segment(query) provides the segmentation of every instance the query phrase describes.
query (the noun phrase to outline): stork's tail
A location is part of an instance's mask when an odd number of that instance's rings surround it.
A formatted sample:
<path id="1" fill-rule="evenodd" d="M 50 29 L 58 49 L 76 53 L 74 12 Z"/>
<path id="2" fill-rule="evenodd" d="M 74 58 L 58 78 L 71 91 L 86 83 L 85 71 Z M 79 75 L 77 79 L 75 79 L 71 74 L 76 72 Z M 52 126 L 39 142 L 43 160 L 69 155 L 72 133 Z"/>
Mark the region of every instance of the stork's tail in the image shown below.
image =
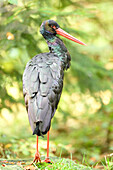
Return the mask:
<path id="1" fill-rule="evenodd" d="M 51 118 L 48 124 L 45 124 L 45 122 L 39 121 L 36 123 L 36 127 L 33 132 L 33 136 L 34 135 L 36 134 L 36 135 L 44 137 L 43 135 L 47 133 L 49 131 L 51 123 Z M 45 118 L 45 120 L 46 120 L 46 119 Z M 47 126 L 46 127 L 46 125 L 47 125 Z"/>
<path id="2" fill-rule="evenodd" d="M 48 97 L 48 96 L 43 97 L 43 96 L 39 95 L 41 94 L 39 92 L 34 98 L 30 98 L 28 106 L 28 115 L 31 127 L 33 131 L 33 135 L 35 134 L 39 136 L 42 136 L 48 132 L 50 128 L 52 116 L 52 107 L 49 102 Z"/>

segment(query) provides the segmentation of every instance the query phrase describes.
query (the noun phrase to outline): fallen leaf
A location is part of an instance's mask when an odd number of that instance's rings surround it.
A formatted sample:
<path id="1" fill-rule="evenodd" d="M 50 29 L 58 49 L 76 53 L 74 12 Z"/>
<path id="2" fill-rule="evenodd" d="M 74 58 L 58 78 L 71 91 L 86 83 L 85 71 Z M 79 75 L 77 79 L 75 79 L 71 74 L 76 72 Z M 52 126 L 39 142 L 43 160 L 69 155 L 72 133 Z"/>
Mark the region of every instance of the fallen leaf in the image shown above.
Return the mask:
<path id="1" fill-rule="evenodd" d="M 26 162 L 21 162 L 22 165 L 26 164 L 24 163 Z"/>
<path id="2" fill-rule="evenodd" d="M 7 144 L 6 143 L 5 148 L 9 148 L 13 145 L 9 143 L 10 144 Z"/>
<path id="3" fill-rule="evenodd" d="M 13 162 L 7 162 L 10 164 L 16 164 Z"/>
<path id="4" fill-rule="evenodd" d="M 4 160 L 0 162 L 8 163 L 8 161 L 6 160 Z"/>
<path id="5" fill-rule="evenodd" d="M 28 165 L 23 168 L 26 170 L 35 170 L 37 168 L 32 165 Z"/>
<path id="6" fill-rule="evenodd" d="M 90 160 L 94 162 L 96 161 L 96 158 L 95 157 L 91 157 Z"/>
<path id="7" fill-rule="evenodd" d="M 3 164 L 1 165 L 4 167 L 7 165 Z"/>

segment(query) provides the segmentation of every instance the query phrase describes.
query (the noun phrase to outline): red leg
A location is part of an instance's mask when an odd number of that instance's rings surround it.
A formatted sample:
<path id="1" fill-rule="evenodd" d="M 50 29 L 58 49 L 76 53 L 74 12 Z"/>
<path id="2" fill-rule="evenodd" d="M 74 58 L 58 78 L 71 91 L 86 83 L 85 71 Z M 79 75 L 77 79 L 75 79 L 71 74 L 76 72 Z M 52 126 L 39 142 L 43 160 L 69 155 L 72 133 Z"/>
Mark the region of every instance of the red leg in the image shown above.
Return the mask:
<path id="1" fill-rule="evenodd" d="M 35 157 L 33 161 L 33 163 L 36 162 L 37 163 L 39 161 L 41 163 L 40 155 L 38 149 L 38 136 L 37 136 L 36 149 Z"/>
<path id="2" fill-rule="evenodd" d="M 49 132 L 48 130 L 47 137 L 47 156 L 45 160 L 43 161 L 47 163 L 52 163 L 49 158 Z"/>

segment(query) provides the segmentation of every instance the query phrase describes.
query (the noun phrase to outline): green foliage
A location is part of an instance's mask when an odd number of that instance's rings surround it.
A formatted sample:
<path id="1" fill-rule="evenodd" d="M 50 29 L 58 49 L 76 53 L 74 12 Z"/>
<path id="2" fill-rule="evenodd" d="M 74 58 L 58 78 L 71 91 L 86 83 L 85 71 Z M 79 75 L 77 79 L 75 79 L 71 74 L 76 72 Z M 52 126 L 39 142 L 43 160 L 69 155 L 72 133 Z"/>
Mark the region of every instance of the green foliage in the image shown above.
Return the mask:
<path id="1" fill-rule="evenodd" d="M 63 170 L 67 169 L 72 170 L 72 169 L 79 170 L 83 170 L 87 168 L 87 170 L 89 170 L 93 169 L 88 166 L 87 167 L 74 162 L 75 161 L 69 160 L 71 159 L 67 159 L 63 158 L 65 159 L 60 158 L 55 162 L 55 160 L 51 160 L 56 163 L 51 164 L 53 165 L 48 165 L 47 163 L 37 164 L 37 167 L 41 169 L 42 170 L 45 168 L 46 169 L 47 167 L 48 170 L 53 169 L 54 170 L 59 169 Z"/>
<path id="2" fill-rule="evenodd" d="M 63 149 L 63 156 L 69 156 L 69 150 L 66 149 L 69 143 L 71 143 L 70 149 L 74 156 L 81 160 L 83 154 L 87 154 L 90 164 L 94 164 L 96 161 L 100 161 L 100 155 L 104 153 L 113 151 L 112 143 L 113 137 L 112 133 L 113 131 L 112 125 L 113 121 L 113 92 L 112 94 L 113 86 L 113 42 L 112 38 L 113 36 L 113 26 L 112 22 L 113 18 L 113 4 L 112 0 L 104 1 L 82 0 L 84 1 L 66 0 L 51 1 L 47 0 L 23 0 L 11 0 L 5 1 L 0 1 L 1 10 L 0 17 L 0 77 L 0 122 L 1 126 L 0 130 L 1 136 L 1 143 L 3 143 L 2 138 L 7 133 L 20 136 L 25 130 L 30 135 L 31 131 L 26 128 L 30 125 L 26 124 L 27 118 L 27 114 L 24 118 L 25 111 L 23 108 L 24 102 L 22 92 L 22 76 L 26 63 L 35 55 L 42 52 L 47 52 L 48 48 L 45 41 L 39 32 L 40 25 L 44 20 L 53 19 L 57 21 L 61 28 L 83 41 L 88 45 L 84 47 L 69 41 L 61 37 L 60 37 L 65 43 L 72 57 L 71 68 L 68 72 L 65 72 L 64 87 L 62 96 L 60 102 L 59 108 L 52 122 L 52 138 L 57 149 L 55 155 L 59 156 L 61 149 Z M 20 153 L 18 154 L 27 156 L 33 155 L 28 151 L 29 146 L 32 151 L 32 147 L 25 144 L 20 140 L 20 144 L 13 143 L 13 146 L 5 153 L 5 157 L 13 155 L 13 151 Z M 62 136 L 67 138 L 62 145 Z M 4 152 L 0 154 L 0 155 L 4 157 Z M 9 126 L 8 132 L 5 128 Z M 25 149 L 21 148 L 22 144 Z M 17 134 L 16 128 L 19 130 Z M 60 147 L 56 146 L 60 143 Z M 2 149 L 5 145 L 1 145 Z M 43 152 L 43 148 L 42 146 L 41 152 Z M 94 161 L 90 160 L 94 157 Z"/>
<path id="3" fill-rule="evenodd" d="M 17 6 L 18 2 L 17 0 L 8 0 L 9 3 L 14 5 L 15 3 Z"/>

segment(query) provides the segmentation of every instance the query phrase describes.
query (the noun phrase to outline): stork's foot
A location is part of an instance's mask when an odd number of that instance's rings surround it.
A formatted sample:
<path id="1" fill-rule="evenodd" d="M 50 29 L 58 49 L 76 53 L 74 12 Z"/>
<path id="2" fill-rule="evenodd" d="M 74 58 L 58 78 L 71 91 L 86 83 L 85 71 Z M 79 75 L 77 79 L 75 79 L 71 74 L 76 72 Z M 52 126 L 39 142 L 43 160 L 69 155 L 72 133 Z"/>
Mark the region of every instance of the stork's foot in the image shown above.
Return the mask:
<path id="1" fill-rule="evenodd" d="M 52 164 L 53 162 L 47 157 L 43 162 L 49 163 Z"/>
<path id="2" fill-rule="evenodd" d="M 35 157 L 32 164 L 35 163 L 40 162 L 41 164 L 41 160 L 39 152 L 36 152 Z"/>

